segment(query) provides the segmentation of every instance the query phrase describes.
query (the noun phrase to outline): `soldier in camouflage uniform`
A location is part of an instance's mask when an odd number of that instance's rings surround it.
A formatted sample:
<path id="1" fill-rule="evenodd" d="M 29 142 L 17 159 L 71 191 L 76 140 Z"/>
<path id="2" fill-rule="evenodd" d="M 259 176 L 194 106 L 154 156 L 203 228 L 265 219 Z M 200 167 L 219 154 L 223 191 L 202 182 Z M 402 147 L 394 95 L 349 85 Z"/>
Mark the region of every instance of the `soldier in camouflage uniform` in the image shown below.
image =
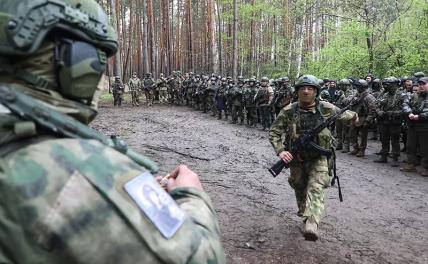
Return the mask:
<path id="1" fill-rule="evenodd" d="M 203 113 L 207 113 L 207 94 L 208 76 L 206 75 L 202 75 L 202 79 L 200 83 L 198 88 L 199 104 L 199 111 L 200 109 Z"/>
<path id="2" fill-rule="evenodd" d="M 227 80 L 224 76 L 222 79 L 221 77 L 221 83 L 219 87 L 216 92 L 215 97 L 216 106 L 218 115 L 218 119 L 222 119 L 222 114 L 223 110 L 225 112 L 225 116 L 227 116 L 226 111 L 226 92 L 228 88 L 228 85 Z"/>
<path id="3" fill-rule="evenodd" d="M 337 143 L 336 150 L 342 150 L 342 153 L 346 153 L 350 151 L 350 130 L 351 122 L 340 120 L 336 120 L 336 135 Z M 354 95 L 353 89 L 351 89 L 351 82 L 347 79 L 341 79 L 338 84 L 338 89 L 339 89 L 337 94 L 338 98 L 335 104 L 337 107 L 342 108 L 349 104 L 352 96 Z"/>
<path id="4" fill-rule="evenodd" d="M 262 77 L 260 83 L 261 87 L 260 88 L 257 92 L 255 96 L 254 100 L 260 111 L 261 121 L 262 125 L 262 129 L 265 130 L 269 129 L 271 124 L 271 115 L 272 105 L 274 94 L 274 92 L 272 88 L 269 84 L 269 79 L 266 77 Z"/>
<path id="5" fill-rule="evenodd" d="M 376 101 L 374 97 L 368 91 L 368 83 L 364 80 L 361 79 L 353 82 L 357 89 L 357 93 L 352 99 L 353 105 L 351 108 L 351 110 L 357 113 L 359 117 L 359 121 L 351 126 L 351 136 L 350 140 L 353 147 L 353 151 L 349 153 L 358 157 L 365 157 L 365 150 L 367 146 L 367 141 L 368 129 L 374 120 L 376 116 Z"/>
<path id="6" fill-rule="evenodd" d="M 423 176 L 428 177 L 428 142 L 427 138 L 428 132 L 428 77 L 421 77 L 418 81 L 419 88 L 417 93 L 413 93 L 410 97 L 406 97 L 403 104 L 403 112 L 407 120 L 408 127 L 407 132 L 407 163 L 404 167 L 400 168 L 401 171 L 410 172 L 416 172 L 416 166 L 418 162 L 417 153 L 418 148 L 421 155 L 421 163 L 423 170 L 419 172 Z"/>
<path id="7" fill-rule="evenodd" d="M 381 157 L 374 162 L 382 163 L 386 163 L 390 148 L 392 145 L 392 157 L 393 161 L 391 166 L 398 167 L 398 158 L 400 154 L 400 142 L 401 126 L 403 121 L 402 112 L 402 107 L 405 96 L 403 93 L 397 90 L 399 86 L 399 80 L 393 76 L 382 80 L 382 85 L 386 92 L 377 100 L 377 106 L 376 110 L 381 142 L 382 144 Z"/>
<path id="8" fill-rule="evenodd" d="M 242 76 L 238 76 L 237 79 L 237 85 L 233 87 L 234 88 L 230 91 L 230 95 L 232 98 L 231 102 L 232 108 L 232 114 L 231 112 L 232 119 L 232 123 L 235 124 L 238 122 L 238 116 L 240 120 L 240 124 L 244 123 L 243 102 L 243 96 L 244 80 Z"/>
<path id="9" fill-rule="evenodd" d="M 154 98 L 155 82 L 153 78 L 151 73 L 147 73 L 146 76 L 143 81 L 143 88 L 145 93 L 146 101 L 147 105 L 150 106 L 154 103 Z"/>
<path id="10" fill-rule="evenodd" d="M 246 115 L 247 125 L 251 127 L 252 126 L 256 126 L 257 117 L 256 112 L 256 104 L 254 98 L 257 93 L 258 89 L 255 78 L 250 78 L 248 81 L 248 85 L 244 88 L 243 99 Z"/>
<path id="11" fill-rule="evenodd" d="M 114 102 L 114 106 L 121 106 L 123 99 L 124 88 L 119 76 L 117 76 L 116 75 L 115 80 L 112 86 L 112 90 Z"/>
<path id="12" fill-rule="evenodd" d="M 129 88 L 131 93 L 132 105 L 135 106 L 139 106 L 139 99 L 140 87 L 141 83 L 139 78 L 138 78 L 136 73 L 134 72 L 128 83 Z"/>
<path id="13" fill-rule="evenodd" d="M 289 83 L 289 78 L 287 77 L 283 77 L 278 80 L 278 89 L 275 90 L 274 101 L 274 107 L 275 115 L 277 116 L 282 108 L 289 104 L 292 101 L 293 97 L 293 90 Z"/>
<path id="14" fill-rule="evenodd" d="M 113 56 L 117 49 L 117 41 L 107 16 L 94 0 L 58 0 L 54 1 L 2 0 L 0 6 L 0 101 L 1 108 L 0 165 L 0 263 L 39 263 L 48 264 L 65 263 L 225 263 L 225 257 L 220 243 L 219 230 L 212 204 L 207 194 L 203 192 L 198 176 L 183 165 L 171 172 L 164 191 L 149 171 L 157 171 L 156 165 L 142 156 L 128 149 L 123 141 L 106 137 L 86 126 L 96 115 L 96 111 L 91 107 L 98 84 L 106 67 L 108 57 Z M 23 36 L 27 42 L 15 42 L 17 36 Z"/>
<path id="15" fill-rule="evenodd" d="M 168 101 L 168 86 L 166 78 L 165 79 L 163 73 L 160 73 L 159 79 L 157 80 L 156 84 L 157 88 L 159 91 L 159 102 L 162 103 L 167 103 Z"/>
<path id="16" fill-rule="evenodd" d="M 318 229 L 322 217 L 324 213 L 324 189 L 330 186 L 331 178 L 329 174 L 328 158 L 312 150 L 300 152 L 297 157 L 293 157 L 290 151 L 292 142 L 307 131 L 324 121 L 324 119 L 341 110 L 328 102 L 316 100 L 317 95 L 320 91 L 318 80 L 315 76 L 309 75 L 303 75 L 296 82 L 295 88 L 298 93 L 298 102 L 292 103 L 283 108 L 274 122 L 269 133 L 269 140 L 278 156 L 285 162 L 290 165 L 290 176 L 288 181 L 295 192 L 298 209 L 298 216 L 302 217 L 305 223 L 304 234 L 305 238 L 309 240 L 317 240 L 319 237 Z M 331 149 L 333 139 L 330 131 L 326 128 L 317 135 L 315 143 L 326 149 Z M 347 111 L 338 119 L 345 120 L 353 120 L 357 121 L 358 117 L 355 112 Z"/>
<path id="17" fill-rule="evenodd" d="M 215 96 L 218 88 L 217 83 L 217 77 L 213 76 L 212 76 L 208 84 L 206 95 L 207 99 L 207 109 L 212 112 L 211 116 L 215 116 L 217 114 L 217 110 L 215 100 Z"/>

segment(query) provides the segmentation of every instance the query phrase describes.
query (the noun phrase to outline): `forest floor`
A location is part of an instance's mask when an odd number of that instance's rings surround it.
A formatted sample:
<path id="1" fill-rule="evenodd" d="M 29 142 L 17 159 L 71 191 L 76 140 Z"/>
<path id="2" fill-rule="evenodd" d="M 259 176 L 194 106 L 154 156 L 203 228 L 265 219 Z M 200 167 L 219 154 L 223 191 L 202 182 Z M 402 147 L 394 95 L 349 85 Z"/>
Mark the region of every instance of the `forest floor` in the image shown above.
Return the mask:
<path id="1" fill-rule="evenodd" d="M 373 162 L 380 147 L 378 142 L 370 141 L 366 158 L 359 158 L 338 152 L 338 170 L 345 202 L 339 203 L 337 187 L 329 188 L 326 192 L 326 215 L 320 226 L 321 239 L 316 242 L 305 241 L 302 235 L 303 224 L 296 214 L 297 210 L 293 191 L 287 182 L 288 170 L 274 179 L 266 169 L 278 159 L 268 141 L 268 134 L 258 129 L 232 124 L 184 106 L 156 106 L 133 108 L 126 104 L 120 108 L 115 108 L 109 103 L 101 104 L 98 116 L 91 126 L 106 134 L 116 134 L 124 138 L 132 148 L 150 157 L 160 165 L 162 175 L 181 164 L 186 164 L 200 175 L 205 190 L 211 196 L 218 216 L 228 263 L 417 263 L 428 264 L 428 179 L 413 173 L 403 173 L 387 164 L 377 164 Z"/>

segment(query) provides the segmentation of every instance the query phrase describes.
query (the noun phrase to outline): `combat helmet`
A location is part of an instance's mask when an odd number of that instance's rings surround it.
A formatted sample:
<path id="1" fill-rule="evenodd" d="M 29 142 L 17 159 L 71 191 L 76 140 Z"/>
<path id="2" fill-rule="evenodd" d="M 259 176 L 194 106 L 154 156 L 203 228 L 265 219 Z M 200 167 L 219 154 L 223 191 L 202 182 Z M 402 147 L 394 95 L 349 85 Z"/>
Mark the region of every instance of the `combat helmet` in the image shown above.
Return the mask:
<path id="1" fill-rule="evenodd" d="M 90 104 L 100 79 L 106 68 L 107 58 L 115 54 L 118 46 L 116 35 L 105 12 L 97 2 L 93 0 L 2 0 L 0 6 L 0 56 L 7 60 L 0 66 L 3 71 L 10 73 L 16 78 L 36 87 L 49 89 L 57 91 L 66 98 Z M 43 76 L 39 75 L 35 71 L 31 72 L 23 64 L 14 63 L 20 59 L 28 59 L 46 49 L 54 57 L 57 82 L 53 83 Z"/>
<path id="2" fill-rule="evenodd" d="M 300 87 L 305 86 L 311 86 L 315 88 L 316 88 L 317 94 L 320 92 L 320 83 L 318 78 L 312 75 L 302 75 L 302 76 L 298 78 L 295 84 L 295 88 L 297 91 Z"/>
<path id="3" fill-rule="evenodd" d="M 269 84 L 269 78 L 265 76 L 261 78 L 260 83 L 264 83 Z"/>

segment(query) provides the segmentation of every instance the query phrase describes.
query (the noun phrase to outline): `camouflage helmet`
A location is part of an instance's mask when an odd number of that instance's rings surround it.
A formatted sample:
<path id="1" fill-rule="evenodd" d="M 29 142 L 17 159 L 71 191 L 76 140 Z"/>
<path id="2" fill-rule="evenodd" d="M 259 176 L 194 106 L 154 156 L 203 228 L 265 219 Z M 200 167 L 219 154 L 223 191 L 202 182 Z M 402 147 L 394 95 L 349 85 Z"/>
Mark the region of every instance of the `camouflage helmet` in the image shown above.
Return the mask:
<path id="1" fill-rule="evenodd" d="M 419 78 L 425 77 L 425 76 L 424 72 L 419 71 L 419 72 L 414 73 L 414 77 Z"/>
<path id="2" fill-rule="evenodd" d="M 255 83 L 256 83 L 256 79 L 252 77 L 248 80 L 248 83 L 252 83 L 250 82 Z"/>
<path id="3" fill-rule="evenodd" d="M 227 78 L 226 77 L 222 77 L 220 81 L 223 83 L 223 82 L 227 82 Z"/>
<path id="4" fill-rule="evenodd" d="M 285 76 L 281 78 L 282 80 L 282 82 L 289 82 L 289 77 Z"/>
<path id="5" fill-rule="evenodd" d="M 261 78 L 260 82 L 269 82 L 269 78 L 265 76 Z"/>
<path id="6" fill-rule="evenodd" d="M 312 75 L 304 75 L 300 77 L 299 77 L 296 82 L 295 85 L 296 90 L 303 86 L 311 86 L 315 88 L 316 88 L 317 94 L 319 93 L 320 89 L 320 83 L 318 78 Z"/>
<path id="7" fill-rule="evenodd" d="M 338 85 L 347 86 L 351 84 L 349 80 L 350 79 L 345 79 L 347 78 L 339 80 Z"/>
<path id="8" fill-rule="evenodd" d="M 48 0 L 2 0 L 0 7 L 0 55 L 9 56 L 26 56 L 31 54 L 38 50 L 48 34 L 54 31 L 59 35 L 75 36 L 76 38 L 91 44 L 107 53 L 108 57 L 114 55 L 118 49 L 117 37 L 113 29 L 109 24 L 109 20 L 105 12 L 97 2 L 93 0 L 58 0 L 54 1 Z"/>
<path id="9" fill-rule="evenodd" d="M 398 87 L 400 82 L 400 80 L 395 77 L 388 77 L 382 80 L 382 86 L 394 87 Z"/>

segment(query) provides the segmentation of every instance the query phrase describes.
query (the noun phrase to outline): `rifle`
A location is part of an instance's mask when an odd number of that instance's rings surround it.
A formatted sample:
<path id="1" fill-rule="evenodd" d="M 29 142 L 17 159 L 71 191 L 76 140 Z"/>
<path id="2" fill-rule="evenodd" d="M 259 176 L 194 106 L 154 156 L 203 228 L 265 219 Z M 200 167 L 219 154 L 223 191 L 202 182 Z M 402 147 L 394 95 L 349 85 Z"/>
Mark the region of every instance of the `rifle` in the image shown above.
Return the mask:
<path id="1" fill-rule="evenodd" d="M 341 115 L 353 105 L 353 102 L 352 102 L 343 108 L 337 113 L 335 115 L 331 116 L 323 122 L 318 125 L 294 141 L 292 144 L 290 152 L 294 156 L 303 150 L 310 150 L 315 151 L 319 153 L 328 157 L 332 156 L 332 151 L 321 147 L 314 142 L 315 137 L 324 129 L 328 127 L 335 122 L 337 118 Z M 289 168 L 289 164 L 280 159 L 270 168 L 268 170 L 274 177 L 278 176 L 284 168 Z M 340 185 L 339 178 L 334 171 L 334 176 L 331 184 L 334 185 L 337 179 L 339 191 L 339 197 L 342 202 L 343 200 Z"/>

